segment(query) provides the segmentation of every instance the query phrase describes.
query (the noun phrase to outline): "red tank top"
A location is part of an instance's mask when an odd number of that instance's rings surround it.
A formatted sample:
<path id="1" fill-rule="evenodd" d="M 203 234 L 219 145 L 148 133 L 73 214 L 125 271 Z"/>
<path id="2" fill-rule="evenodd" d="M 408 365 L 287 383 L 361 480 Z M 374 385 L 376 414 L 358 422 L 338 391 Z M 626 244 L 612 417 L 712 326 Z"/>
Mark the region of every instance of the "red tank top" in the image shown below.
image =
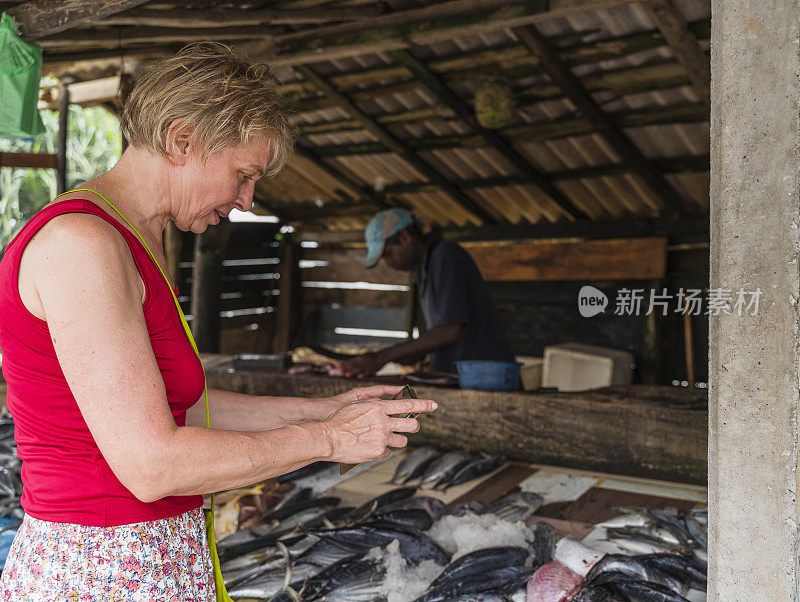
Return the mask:
<path id="1" fill-rule="evenodd" d="M 28 242 L 49 219 L 65 213 L 91 213 L 109 222 L 124 236 L 145 286 L 146 297 L 142 307 L 155 357 L 164 381 L 168 403 L 176 424 L 184 427 L 187 409 L 197 402 L 203 392 L 204 382 L 202 367 L 185 334 L 167 283 L 137 237 L 93 203 L 85 200 L 67 200 L 47 207 L 34 216 L 10 243 L 0 264 L 0 348 L 3 354 L 2 369 L 8 384 L 7 403 L 14 420 L 18 455 L 22 460 L 23 494 L 21 504 L 27 514 L 42 520 L 97 526 L 112 526 L 160 519 L 176 515 L 201 506 L 201 496 L 167 497 L 152 503 L 142 503 L 120 483 L 101 454 L 83 418 L 58 362 L 46 322 L 37 318 L 26 309 L 19 295 L 18 278 L 21 255 Z"/>

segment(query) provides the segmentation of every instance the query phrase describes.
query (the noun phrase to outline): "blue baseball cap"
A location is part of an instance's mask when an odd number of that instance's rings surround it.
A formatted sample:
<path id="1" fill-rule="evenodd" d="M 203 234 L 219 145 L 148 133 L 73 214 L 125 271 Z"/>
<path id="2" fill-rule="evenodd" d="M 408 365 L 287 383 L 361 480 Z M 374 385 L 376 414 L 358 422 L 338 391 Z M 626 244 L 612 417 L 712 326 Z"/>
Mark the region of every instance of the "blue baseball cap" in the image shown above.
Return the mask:
<path id="1" fill-rule="evenodd" d="M 386 240 L 398 232 L 410 226 L 415 222 L 415 218 L 408 210 L 400 208 L 391 208 L 377 213 L 370 221 L 365 230 L 365 238 L 367 246 L 367 256 L 365 264 L 368 269 L 376 266 L 382 256 Z"/>

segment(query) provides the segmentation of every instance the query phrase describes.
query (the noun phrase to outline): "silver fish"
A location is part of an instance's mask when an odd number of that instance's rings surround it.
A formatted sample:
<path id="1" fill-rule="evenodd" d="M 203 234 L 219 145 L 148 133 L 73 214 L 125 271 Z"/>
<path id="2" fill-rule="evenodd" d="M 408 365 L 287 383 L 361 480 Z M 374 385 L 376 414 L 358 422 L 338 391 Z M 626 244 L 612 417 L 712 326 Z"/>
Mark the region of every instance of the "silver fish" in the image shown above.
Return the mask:
<path id="1" fill-rule="evenodd" d="M 441 455 L 439 451 L 430 447 L 421 447 L 415 449 L 405 456 L 399 464 L 390 482 L 393 483 L 402 482 L 404 483 L 417 477 L 422 475 L 424 471 L 435 459 Z"/>
<path id="2" fill-rule="evenodd" d="M 516 492 L 508 495 L 495 502 L 488 507 L 485 512 L 487 514 L 493 514 L 510 522 L 521 521 L 525 521 L 537 511 L 542 506 L 543 498 L 537 494 L 532 492 Z"/>
<path id="3" fill-rule="evenodd" d="M 456 451 L 447 453 L 434 460 L 422 475 L 419 485 L 421 487 L 430 486 L 439 480 L 449 472 L 453 470 L 458 465 L 470 457 L 462 452 Z"/>

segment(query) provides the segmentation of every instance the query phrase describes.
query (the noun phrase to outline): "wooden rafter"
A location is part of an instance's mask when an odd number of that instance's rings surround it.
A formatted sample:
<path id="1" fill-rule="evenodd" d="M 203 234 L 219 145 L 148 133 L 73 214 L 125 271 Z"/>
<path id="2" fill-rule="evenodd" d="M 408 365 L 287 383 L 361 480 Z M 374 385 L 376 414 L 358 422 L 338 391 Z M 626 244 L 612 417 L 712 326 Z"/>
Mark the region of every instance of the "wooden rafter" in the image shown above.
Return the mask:
<path id="1" fill-rule="evenodd" d="M 435 74 L 409 52 L 404 50 L 392 51 L 392 56 L 401 64 L 408 69 L 429 89 L 452 109 L 457 116 L 468 122 L 471 126 L 484 141 L 507 159 L 520 173 L 526 177 L 548 196 L 561 210 L 569 219 L 581 219 L 587 217 L 586 213 L 579 207 L 575 205 L 552 184 L 547 177 L 540 172 L 502 136 L 495 131 L 489 130 L 475 123 L 474 113 L 467 103 L 463 101 Z"/>
<path id="2" fill-rule="evenodd" d="M 710 61 L 699 45 L 697 39 L 691 32 L 683 15 L 671 0 L 650 0 L 646 5 L 650 10 L 651 15 L 656 25 L 668 43 L 672 51 L 684 67 L 698 92 L 706 103 L 710 104 Z"/>
<path id="3" fill-rule="evenodd" d="M 273 39 L 244 46 L 247 51 L 268 56 L 275 65 L 307 64 L 428 44 L 461 36 L 470 36 L 568 15 L 583 11 L 629 4 L 640 0 L 553 0 L 549 4 L 544 0 L 451 0 L 408 10 L 403 10 L 369 19 L 327 27 L 284 34 Z"/>
<path id="4" fill-rule="evenodd" d="M 683 102 L 673 105 L 661 106 L 611 113 L 615 121 L 622 127 L 639 127 L 658 124 L 689 123 L 708 121 L 709 116 L 705 103 L 688 103 Z M 498 131 L 511 138 L 519 138 L 525 142 L 536 142 L 570 136 L 588 134 L 594 131 L 592 123 L 584 117 L 568 117 L 502 128 Z M 437 119 L 449 122 L 457 117 L 451 110 L 448 117 L 443 105 L 376 116 L 377 121 L 383 125 L 394 124 L 404 124 Z M 339 133 L 361 129 L 361 124 L 352 119 L 335 122 L 323 122 L 298 128 L 301 134 L 306 135 L 335 132 Z M 473 147 L 479 142 L 479 138 L 473 135 L 421 138 L 420 146 L 443 148 L 451 146 Z"/>
<path id="5" fill-rule="evenodd" d="M 261 26 L 248 26 L 246 27 L 231 27 L 196 29 L 148 27 L 113 28 L 100 31 L 90 31 L 78 30 L 65 34 L 39 40 L 37 43 L 46 49 L 73 48 L 85 47 L 91 48 L 105 44 L 118 51 L 130 45 L 147 43 L 158 44 L 180 43 L 185 44 L 191 42 L 212 40 L 219 41 L 256 39 L 265 37 L 265 29 Z"/>
<path id="6" fill-rule="evenodd" d="M 659 124 L 694 123 L 708 121 L 708 114 L 704 103 L 680 103 L 673 106 L 648 108 L 612 114 L 619 127 L 640 127 Z M 542 142 L 567 137 L 591 134 L 597 131 L 595 125 L 586 117 L 566 117 L 561 119 L 507 127 L 500 130 L 506 137 L 524 143 Z M 481 135 L 469 134 L 448 136 L 426 137 L 408 140 L 406 144 L 415 149 L 479 148 L 487 145 Z M 369 142 L 317 147 L 314 151 L 320 156 L 338 156 L 364 154 L 375 154 L 389 151 L 382 143 Z"/>
<path id="7" fill-rule="evenodd" d="M 103 18 L 144 4 L 148 0 L 31 0 L 5 11 L 15 18 L 22 34 L 25 39 L 32 40 L 62 32 L 82 24 L 99 20 Z"/>
<path id="8" fill-rule="evenodd" d="M 324 172 L 342 187 L 340 193 L 348 197 L 352 200 L 358 200 L 364 193 L 363 187 L 354 181 L 347 175 L 340 170 L 322 160 L 315 154 L 313 150 L 297 144 L 294 150 L 297 155 L 301 156 L 310 162 L 317 168 Z"/>
<path id="9" fill-rule="evenodd" d="M 307 66 L 294 67 L 306 80 L 310 81 L 352 117 L 357 120 L 387 148 L 396 153 L 410 165 L 430 180 L 438 184 L 443 191 L 485 223 L 494 223 L 494 219 L 488 212 L 469 197 L 449 183 L 441 174 L 428 164 L 421 160 L 407 144 L 391 135 L 375 120 L 361 111 L 356 105 L 330 85 L 326 80 Z"/>
<path id="10" fill-rule="evenodd" d="M 251 26 L 259 24 L 314 24 L 357 20 L 374 17 L 379 14 L 378 7 L 363 6 L 350 8 L 325 8 L 301 10 L 256 9 L 252 10 L 210 9 L 188 9 L 174 8 L 166 10 L 143 8 L 127 11 L 104 19 L 97 23 L 105 25 L 124 25 L 185 28 Z"/>
<path id="11" fill-rule="evenodd" d="M 657 195 L 671 212 L 682 214 L 686 213 L 687 209 L 683 200 L 679 194 L 652 163 L 628 138 L 610 116 L 602 110 L 582 84 L 572 73 L 549 42 L 532 25 L 513 29 L 514 33 L 531 51 L 542 59 L 542 66 L 554 83 L 563 89 L 564 93 L 583 115 L 590 120 L 598 131 L 631 167 Z"/>
<path id="12" fill-rule="evenodd" d="M 620 175 L 630 173 L 630 167 L 623 163 L 610 164 L 567 170 L 563 170 L 547 173 L 547 177 L 552 181 L 560 182 Z M 710 165 L 709 156 L 687 156 L 653 161 L 657 167 L 665 173 L 699 173 L 708 172 Z M 469 179 L 458 182 L 458 187 L 462 189 L 471 189 L 535 184 L 535 182 L 520 176 L 497 176 L 499 177 Z M 428 192 L 436 189 L 435 185 L 424 182 L 417 183 L 406 183 L 386 186 L 386 190 L 388 194 L 413 192 Z"/>

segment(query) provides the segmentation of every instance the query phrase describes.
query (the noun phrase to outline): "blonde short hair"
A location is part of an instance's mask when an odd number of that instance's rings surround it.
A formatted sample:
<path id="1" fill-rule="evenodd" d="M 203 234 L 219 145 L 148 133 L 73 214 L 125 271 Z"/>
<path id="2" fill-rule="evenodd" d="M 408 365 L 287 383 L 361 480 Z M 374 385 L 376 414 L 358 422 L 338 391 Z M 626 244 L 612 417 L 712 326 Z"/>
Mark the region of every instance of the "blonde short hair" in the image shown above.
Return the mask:
<path id="1" fill-rule="evenodd" d="M 166 137 L 169 126 L 176 118 L 194 126 L 193 139 L 206 156 L 232 146 L 246 145 L 258 137 L 266 139 L 271 147 L 267 175 L 275 175 L 283 166 L 291 153 L 294 137 L 288 114 L 280 95 L 279 82 L 266 63 L 240 56 L 224 44 L 203 42 L 186 46 L 174 56 L 154 62 L 146 67 L 125 103 L 121 124 L 123 134 L 131 145 L 166 155 Z"/>

